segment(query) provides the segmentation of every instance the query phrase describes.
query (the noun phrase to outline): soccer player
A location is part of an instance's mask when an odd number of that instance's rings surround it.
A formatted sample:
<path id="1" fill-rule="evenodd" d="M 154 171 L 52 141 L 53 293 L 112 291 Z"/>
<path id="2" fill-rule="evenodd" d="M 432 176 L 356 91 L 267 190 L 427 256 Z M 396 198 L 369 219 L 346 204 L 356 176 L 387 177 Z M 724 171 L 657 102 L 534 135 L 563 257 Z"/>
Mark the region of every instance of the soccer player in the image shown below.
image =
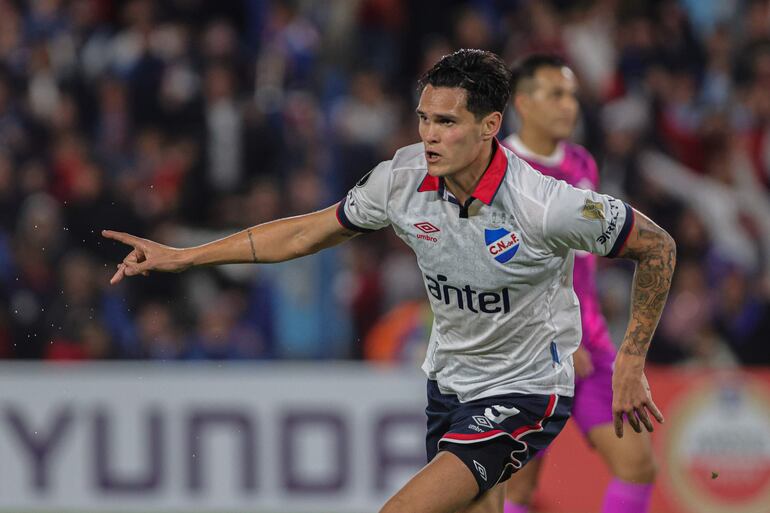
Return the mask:
<path id="1" fill-rule="evenodd" d="M 615 198 L 576 188 L 540 174 L 496 141 L 511 90 L 510 71 L 498 56 L 481 50 L 461 50 L 444 57 L 421 78 L 417 113 L 421 143 L 407 146 L 364 176 L 339 204 L 317 212 L 258 225 L 199 247 L 176 249 L 123 233 L 104 231 L 105 236 L 133 246 L 110 282 L 152 271 L 178 272 L 193 266 L 243 262 L 270 263 L 305 256 L 366 232 L 390 226 L 415 251 L 435 317 L 425 363 L 428 401 L 427 464 L 385 504 L 380 513 L 503 512 L 504 481 L 556 437 L 568 418 L 575 382 L 571 355 L 580 343 L 579 305 L 572 288 L 573 249 L 633 259 L 638 263 L 632 290 L 632 317 L 615 365 L 613 410 L 617 435 L 622 436 L 624 415 L 634 430 L 653 429 L 650 414 L 660 423 L 664 420 L 654 403 L 643 371 L 647 349 L 667 296 L 675 260 L 675 244 L 670 236 L 640 213 Z"/>
<path id="2" fill-rule="evenodd" d="M 648 509 L 655 469 L 649 434 L 644 432 L 621 438 L 615 436 L 613 425 L 612 364 L 615 359 L 615 350 L 600 308 L 595 285 L 596 256 L 585 252 L 576 252 L 573 276 L 575 291 L 580 301 L 582 332 L 581 345 L 573 355 L 576 378 L 572 417 L 589 443 L 601 455 L 614 477 L 605 494 L 603 513 L 645 513 Z M 508 137 L 502 142 L 536 170 L 581 189 L 596 190 L 598 186 L 598 172 L 594 160 L 584 148 L 568 141 L 578 117 L 577 84 L 573 73 L 561 58 L 552 55 L 536 54 L 524 59 L 513 71 L 513 104 L 520 120 L 519 132 Z M 528 511 L 544 458 L 537 457 L 508 481 L 505 513 L 524 513 Z"/>

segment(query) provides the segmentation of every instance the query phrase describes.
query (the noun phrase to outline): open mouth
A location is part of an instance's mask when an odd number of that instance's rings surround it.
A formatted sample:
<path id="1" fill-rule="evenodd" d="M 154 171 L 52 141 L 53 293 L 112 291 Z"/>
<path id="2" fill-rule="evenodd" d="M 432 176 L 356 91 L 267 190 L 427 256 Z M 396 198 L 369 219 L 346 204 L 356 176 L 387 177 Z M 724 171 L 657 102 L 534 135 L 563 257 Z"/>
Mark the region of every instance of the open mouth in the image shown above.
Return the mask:
<path id="1" fill-rule="evenodd" d="M 431 151 L 427 151 L 425 152 L 426 156 L 426 160 L 431 163 L 435 163 L 439 160 L 441 156 L 436 152 Z"/>

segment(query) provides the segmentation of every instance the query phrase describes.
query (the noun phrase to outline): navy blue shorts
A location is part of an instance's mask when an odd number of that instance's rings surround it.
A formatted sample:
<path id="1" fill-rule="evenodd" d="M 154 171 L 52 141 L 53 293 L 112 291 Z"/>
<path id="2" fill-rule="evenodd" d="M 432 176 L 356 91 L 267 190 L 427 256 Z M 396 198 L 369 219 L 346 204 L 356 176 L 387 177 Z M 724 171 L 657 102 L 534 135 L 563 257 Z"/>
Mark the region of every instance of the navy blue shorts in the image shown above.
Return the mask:
<path id="1" fill-rule="evenodd" d="M 426 409 L 427 419 L 427 429 L 426 446 L 428 461 L 432 460 L 439 451 L 448 451 L 459 457 L 473 473 L 479 486 L 479 494 L 506 480 L 536 454 L 546 448 L 562 429 L 569 418 L 573 398 L 564 396 L 513 394 L 489 397 L 464 403 L 460 402 L 456 395 L 441 393 L 435 380 L 428 380 L 427 387 L 428 405 Z"/>

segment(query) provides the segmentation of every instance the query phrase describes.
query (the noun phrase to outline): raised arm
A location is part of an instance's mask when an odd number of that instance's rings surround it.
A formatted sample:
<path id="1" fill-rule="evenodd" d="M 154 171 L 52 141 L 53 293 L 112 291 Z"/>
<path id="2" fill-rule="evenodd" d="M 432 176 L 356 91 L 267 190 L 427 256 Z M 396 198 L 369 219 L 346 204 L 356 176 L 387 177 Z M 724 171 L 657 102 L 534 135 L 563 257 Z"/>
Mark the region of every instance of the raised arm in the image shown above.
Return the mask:
<path id="1" fill-rule="evenodd" d="M 125 233 L 106 230 L 102 231 L 103 236 L 131 245 L 133 249 L 120 264 L 110 283 L 119 283 L 125 276 L 146 275 L 151 271 L 180 272 L 194 266 L 236 263 L 275 263 L 305 256 L 338 244 L 359 234 L 344 227 L 339 223 L 336 214 L 337 204 L 317 212 L 278 220 L 251 227 L 224 238 L 200 246 L 182 249 L 170 247 Z"/>
<path id="2" fill-rule="evenodd" d="M 623 437 L 623 416 L 625 415 L 634 431 L 641 432 L 640 422 L 651 432 L 653 427 L 646 410 L 650 411 L 659 422 L 663 422 L 663 417 L 652 400 L 650 389 L 643 371 L 649 345 L 667 299 L 676 261 L 676 246 L 672 237 L 643 214 L 634 209 L 634 225 L 623 247 L 617 256 L 637 261 L 632 288 L 630 320 L 616 359 L 613 375 L 613 413 L 617 437 Z"/>

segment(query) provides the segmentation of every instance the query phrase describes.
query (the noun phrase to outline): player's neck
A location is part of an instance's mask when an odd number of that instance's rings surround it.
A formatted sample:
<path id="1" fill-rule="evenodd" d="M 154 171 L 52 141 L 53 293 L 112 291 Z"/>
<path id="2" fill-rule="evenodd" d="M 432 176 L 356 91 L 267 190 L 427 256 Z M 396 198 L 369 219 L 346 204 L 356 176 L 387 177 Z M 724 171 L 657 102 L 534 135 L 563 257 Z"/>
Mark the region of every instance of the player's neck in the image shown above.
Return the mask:
<path id="1" fill-rule="evenodd" d="M 494 144 L 490 141 L 490 143 L 485 145 L 478 157 L 469 166 L 450 175 L 445 177 L 445 184 L 449 190 L 461 204 L 464 204 L 474 191 L 479 181 L 491 162 L 493 155 Z"/>
<path id="2" fill-rule="evenodd" d="M 519 138 L 522 143 L 530 152 L 543 157 L 548 157 L 554 154 L 560 141 L 544 135 L 536 130 L 526 126 L 523 126 L 518 134 Z"/>

